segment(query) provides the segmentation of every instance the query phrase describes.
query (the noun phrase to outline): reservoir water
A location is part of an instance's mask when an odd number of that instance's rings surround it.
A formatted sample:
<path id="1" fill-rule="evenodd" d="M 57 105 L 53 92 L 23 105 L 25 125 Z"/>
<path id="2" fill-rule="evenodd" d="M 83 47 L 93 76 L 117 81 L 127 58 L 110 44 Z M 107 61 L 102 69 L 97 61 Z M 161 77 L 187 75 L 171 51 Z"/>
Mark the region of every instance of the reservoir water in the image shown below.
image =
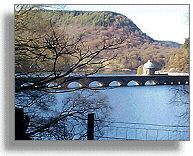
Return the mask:
<path id="1" fill-rule="evenodd" d="M 189 140 L 189 85 L 152 85 L 150 81 L 150 85 L 140 86 L 137 85 L 124 87 L 106 88 L 99 90 L 83 90 L 83 89 L 71 92 L 55 93 L 51 94 L 56 98 L 51 98 L 56 101 L 46 101 L 51 104 L 51 110 L 48 114 L 47 108 L 44 109 L 44 103 L 39 110 L 39 104 L 33 108 L 24 107 L 29 117 L 31 112 L 33 117 L 34 110 L 40 118 L 49 117 L 59 112 L 63 109 L 69 110 L 75 104 L 76 111 L 82 110 L 87 107 L 87 103 L 91 103 L 89 107 L 94 103 L 96 107 L 103 107 L 103 102 L 109 109 L 108 116 L 103 115 L 107 113 L 104 109 L 100 111 L 99 115 L 92 111 L 85 113 L 84 118 L 87 113 L 95 113 L 95 122 L 97 123 L 101 115 L 106 117 L 102 119 L 103 123 L 101 127 L 102 135 L 98 136 L 98 133 L 95 134 L 95 139 L 104 140 Z M 30 99 L 24 94 L 23 93 L 16 95 L 16 104 L 25 105 L 25 102 L 28 103 L 34 98 Z M 36 90 L 34 93 L 29 92 L 30 96 L 34 94 L 36 97 L 40 97 L 40 102 L 44 96 L 40 95 Z M 79 130 L 79 121 L 69 119 L 69 123 L 75 122 L 76 130 Z M 82 102 L 83 107 L 78 106 Z M 85 132 L 86 130 L 85 124 L 83 128 Z M 81 96 L 87 97 L 82 100 Z M 90 92 L 92 93 L 88 96 L 85 96 Z M 63 101 L 68 99 L 67 103 Z M 78 92 L 79 96 L 75 96 Z M 71 86 L 76 85 L 72 83 Z M 96 123 L 95 128 L 96 130 Z"/>
<path id="2" fill-rule="evenodd" d="M 158 86 L 138 86 L 122 87 L 111 89 L 106 89 L 98 91 L 102 94 L 107 96 L 109 106 L 111 107 L 110 117 L 111 121 L 111 125 L 106 127 L 103 138 L 100 140 L 112 140 L 117 139 L 124 140 L 122 139 L 135 140 L 189 140 L 189 94 L 186 94 L 182 91 L 189 91 L 189 86 L 175 85 L 177 86 L 163 85 Z M 64 97 L 64 94 L 58 94 L 57 97 L 58 102 L 60 103 Z M 73 92 L 68 94 L 74 94 Z"/>

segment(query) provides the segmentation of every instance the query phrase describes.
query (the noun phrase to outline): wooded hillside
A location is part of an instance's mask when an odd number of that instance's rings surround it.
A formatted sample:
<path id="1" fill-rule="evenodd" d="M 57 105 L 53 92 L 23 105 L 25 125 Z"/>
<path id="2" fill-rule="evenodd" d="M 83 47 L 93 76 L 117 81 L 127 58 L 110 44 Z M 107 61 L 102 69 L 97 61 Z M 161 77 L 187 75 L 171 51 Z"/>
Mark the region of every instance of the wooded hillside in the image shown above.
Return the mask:
<path id="1" fill-rule="evenodd" d="M 185 42 L 180 49 L 180 52 L 178 53 L 173 54 L 169 59 L 169 60 L 164 69 L 164 70 L 174 72 L 184 72 L 189 73 L 190 57 L 189 58 L 190 52 L 190 40 L 188 37 L 185 41 Z"/>
<path id="2" fill-rule="evenodd" d="M 27 38 L 36 37 L 45 35 L 45 36 L 49 34 L 50 28 L 50 21 L 57 28 L 57 32 L 65 35 L 68 39 L 72 39 L 82 34 L 82 37 L 85 43 L 85 46 L 93 47 L 97 47 L 100 40 L 103 39 L 107 39 L 107 43 L 110 38 L 127 38 L 122 46 L 122 47 L 114 51 L 113 54 L 108 54 L 110 53 L 103 54 L 103 57 L 111 57 L 115 52 L 118 56 L 103 69 L 105 71 L 121 71 L 127 69 L 137 69 L 140 65 L 144 64 L 148 60 L 152 60 L 156 64 L 157 70 L 163 69 L 168 70 L 171 68 L 173 68 L 171 64 L 172 60 L 178 58 L 182 57 L 181 52 L 184 48 L 180 48 L 181 45 L 175 42 L 169 41 L 159 41 L 152 38 L 140 30 L 140 26 L 136 26 L 132 20 L 121 14 L 113 12 L 105 12 L 107 11 L 99 12 L 73 11 L 71 11 L 32 10 L 23 20 L 25 21 L 25 28 L 24 28 L 16 33 L 16 38 L 21 35 Z M 16 62 L 21 61 L 19 64 L 16 63 L 16 72 L 21 72 L 23 67 L 26 66 L 26 56 L 16 56 Z M 65 68 L 66 64 L 71 60 L 68 58 L 62 58 L 61 61 L 61 67 Z M 42 64 L 41 66 L 49 71 L 49 64 Z M 185 65 L 186 67 L 181 68 L 177 71 L 187 71 L 188 67 Z M 183 56 L 184 57 L 189 58 L 186 49 Z M 19 20 L 15 16 L 16 25 L 19 26 Z"/>

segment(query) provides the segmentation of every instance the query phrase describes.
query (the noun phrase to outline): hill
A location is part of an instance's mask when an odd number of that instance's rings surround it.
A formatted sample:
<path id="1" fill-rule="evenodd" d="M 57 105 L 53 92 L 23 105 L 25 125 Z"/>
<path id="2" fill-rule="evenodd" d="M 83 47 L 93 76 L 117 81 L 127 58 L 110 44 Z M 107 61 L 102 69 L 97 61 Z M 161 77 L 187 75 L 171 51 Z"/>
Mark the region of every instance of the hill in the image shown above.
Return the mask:
<path id="1" fill-rule="evenodd" d="M 116 59 L 108 66 L 107 66 L 105 70 L 120 71 L 127 69 L 136 70 L 139 66 L 143 64 L 148 60 L 152 60 L 156 65 L 158 70 L 163 69 L 166 65 L 171 56 L 180 52 L 181 45 L 178 43 L 170 41 L 159 41 L 152 38 L 145 33 L 141 31 L 139 27 L 130 19 L 123 15 L 118 13 L 106 11 L 68 11 L 62 11 L 40 10 L 33 10 L 26 20 L 26 26 L 31 32 L 35 32 L 41 34 L 46 30 L 49 30 L 49 26 L 50 20 L 57 26 L 59 30 L 67 32 L 69 36 L 78 36 L 78 34 L 84 34 L 84 38 L 88 41 L 89 45 L 95 46 L 97 42 L 102 38 L 119 37 L 123 37 L 127 38 L 124 46 L 117 51 L 118 55 Z"/>

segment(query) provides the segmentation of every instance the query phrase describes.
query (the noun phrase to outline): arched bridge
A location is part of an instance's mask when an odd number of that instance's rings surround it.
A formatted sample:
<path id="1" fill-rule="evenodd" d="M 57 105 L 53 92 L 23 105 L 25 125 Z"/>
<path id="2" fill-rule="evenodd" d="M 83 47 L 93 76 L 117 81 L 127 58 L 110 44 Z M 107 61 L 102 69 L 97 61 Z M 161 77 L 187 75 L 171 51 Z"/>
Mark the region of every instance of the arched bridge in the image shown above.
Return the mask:
<path id="1" fill-rule="evenodd" d="M 185 75 L 181 76 L 177 75 L 173 76 L 169 75 L 157 75 L 139 76 L 136 75 L 134 76 L 127 75 L 129 76 L 89 76 L 85 77 L 71 76 L 62 78 L 58 80 L 56 80 L 46 84 L 44 84 L 46 88 L 51 89 L 57 89 L 61 90 L 61 89 L 82 88 L 93 88 L 112 87 L 121 87 L 139 85 L 137 86 L 154 85 L 189 85 L 189 76 Z M 27 78 L 21 77 L 17 79 L 16 80 L 16 86 L 19 87 L 31 85 L 36 84 L 37 80 L 41 80 L 42 77 L 35 77 Z"/>
<path id="2" fill-rule="evenodd" d="M 61 85 L 57 85 L 55 84 L 57 87 L 58 88 L 64 89 L 71 88 L 79 88 L 83 87 L 84 88 L 103 87 L 108 87 L 115 86 L 119 87 L 124 86 L 131 86 L 135 85 L 144 86 L 149 84 L 150 85 L 189 85 L 189 76 L 179 76 L 161 75 L 150 75 L 146 76 L 99 76 L 79 77 L 66 77 L 66 82 L 61 84 L 59 83 L 60 82 L 56 83 Z M 54 84 L 51 84 L 50 83 L 50 87 L 54 86 Z"/>

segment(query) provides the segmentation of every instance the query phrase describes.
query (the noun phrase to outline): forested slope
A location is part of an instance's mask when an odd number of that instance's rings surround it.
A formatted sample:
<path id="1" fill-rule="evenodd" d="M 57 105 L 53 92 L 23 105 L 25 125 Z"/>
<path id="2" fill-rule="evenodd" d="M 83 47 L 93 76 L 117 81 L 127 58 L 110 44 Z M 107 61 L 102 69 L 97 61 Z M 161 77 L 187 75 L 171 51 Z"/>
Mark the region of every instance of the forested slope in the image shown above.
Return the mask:
<path id="1" fill-rule="evenodd" d="M 150 37 L 146 33 L 141 31 L 139 27 L 130 19 L 123 15 L 118 13 L 105 11 L 103 12 L 69 11 L 34 10 L 29 13 L 26 19 L 24 19 L 26 24 L 25 26 L 26 28 L 22 33 L 23 36 L 38 36 L 46 35 L 50 30 L 50 22 L 56 27 L 58 32 L 65 35 L 68 38 L 74 38 L 82 34 L 86 46 L 97 47 L 97 43 L 102 39 L 108 40 L 111 38 L 126 38 L 123 46 L 117 50 L 116 49 L 117 57 L 103 70 L 118 71 L 129 69 L 137 69 L 140 65 L 144 64 L 148 60 L 152 60 L 156 64 L 157 70 L 166 69 L 164 70 L 169 70 L 174 67 L 172 65 L 179 61 L 172 62 L 173 60 L 177 60 L 181 57 L 189 58 L 189 54 L 187 52 L 184 47 L 180 48 L 181 45 L 175 42 L 169 41 L 159 41 Z M 185 65 L 186 67 L 179 68 L 178 71 L 187 71 L 188 67 Z M 20 69 L 21 71 L 20 66 L 16 66 L 16 69 L 19 73 Z M 64 63 L 68 63 L 63 60 L 61 60 L 61 64 Z M 49 65 L 41 65 L 45 66 L 49 69 Z M 16 61 L 21 58 L 16 57 Z M 108 53 L 107 56 L 103 55 L 106 57 L 110 57 Z M 16 33 L 16 37 L 20 35 Z M 18 22 L 16 16 L 16 23 Z M 182 55 L 180 54 L 184 51 Z M 183 62 L 183 59 L 180 60 Z"/>

